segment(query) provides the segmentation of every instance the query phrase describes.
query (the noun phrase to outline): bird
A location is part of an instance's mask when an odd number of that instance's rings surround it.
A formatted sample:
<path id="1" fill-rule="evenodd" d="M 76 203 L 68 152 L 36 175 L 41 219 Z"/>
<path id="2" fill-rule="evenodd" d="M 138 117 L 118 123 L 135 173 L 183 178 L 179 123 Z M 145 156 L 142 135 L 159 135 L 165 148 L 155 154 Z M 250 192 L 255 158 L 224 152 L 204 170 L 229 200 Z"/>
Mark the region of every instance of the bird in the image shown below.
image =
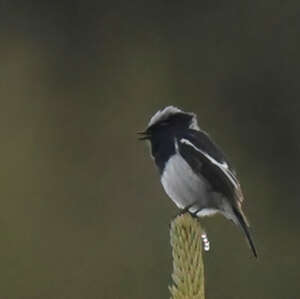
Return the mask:
<path id="1" fill-rule="evenodd" d="M 161 183 L 166 193 L 181 211 L 180 213 L 188 212 L 195 217 L 211 216 L 218 213 L 224 216 L 240 227 L 245 236 L 253 255 L 257 258 L 257 251 L 249 229 L 249 223 L 242 209 L 242 203 L 244 198 L 240 184 L 236 172 L 231 165 L 221 149 L 210 137 L 206 132 L 199 127 L 196 114 L 191 112 L 186 112 L 174 106 L 167 106 L 154 114 L 147 125 L 146 130 L 138 133 L 140 135 L 139 140 L 148 141 L 150 148 L 150 153 L 159 171 Z"/>

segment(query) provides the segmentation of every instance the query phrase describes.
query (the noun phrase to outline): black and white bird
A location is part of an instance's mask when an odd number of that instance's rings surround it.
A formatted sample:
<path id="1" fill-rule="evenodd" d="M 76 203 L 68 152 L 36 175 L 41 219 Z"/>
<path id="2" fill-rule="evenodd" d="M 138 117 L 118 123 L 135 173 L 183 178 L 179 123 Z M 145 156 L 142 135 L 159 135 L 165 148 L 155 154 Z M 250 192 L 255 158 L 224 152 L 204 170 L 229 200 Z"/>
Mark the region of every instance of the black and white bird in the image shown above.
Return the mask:
<path id="1" fill-rule="evenodd" d="M 207 216 L 220 213 L 240 227 L 244 233 L 255 257 L 257 257 L 257 252 L 249 231 L 249 225 L 241 207 L 243 196 L 240 185 L 235 172 L 225 157 L 222 151 L 210 138 L 207 133 L 199 128 L 196 115 L 192 113 L 185 112 L 173 106 L 168 106 L 155 114 L 151 119 L 145 131 L 138 133 L 142 135 L 141 140 L 146 140 L 150 141 L 151 147 L 151 155 L 155 162 L 159 170 L 162 185 L 166 193 L 177 206 L 181 210 L 189 212 L 196 217 Z"/>

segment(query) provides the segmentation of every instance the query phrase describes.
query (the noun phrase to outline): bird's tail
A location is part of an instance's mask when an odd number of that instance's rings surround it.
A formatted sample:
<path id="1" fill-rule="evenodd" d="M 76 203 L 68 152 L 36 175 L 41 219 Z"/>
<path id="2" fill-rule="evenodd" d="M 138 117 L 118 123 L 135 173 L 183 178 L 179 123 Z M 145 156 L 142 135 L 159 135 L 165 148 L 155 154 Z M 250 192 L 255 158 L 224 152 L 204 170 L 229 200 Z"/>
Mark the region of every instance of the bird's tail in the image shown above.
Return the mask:
<path id="1" fill-rule="evenodd" d="M 249 229 L 249 225 L 247 220 L 245 216 L 241 210 L 235 207 L 233 207 L 233 211 L 238 223 L 242 230 L 245 234 L 247 240 L 255 258 L 257 258 L 258 257 L 256 248 L 253 240 L 250 233 Z"/>

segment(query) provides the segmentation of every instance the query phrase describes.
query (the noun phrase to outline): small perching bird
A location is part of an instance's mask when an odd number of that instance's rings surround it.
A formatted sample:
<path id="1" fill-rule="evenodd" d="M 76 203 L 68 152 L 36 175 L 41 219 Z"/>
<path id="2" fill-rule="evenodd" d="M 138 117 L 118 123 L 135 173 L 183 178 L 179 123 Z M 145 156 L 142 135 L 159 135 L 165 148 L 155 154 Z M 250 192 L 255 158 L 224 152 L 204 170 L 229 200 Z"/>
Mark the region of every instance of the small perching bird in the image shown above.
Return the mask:
<path id="1" fill-rule="evenodd" d="M 196 116 L 194 113 L 185 112 L 173 106 L 168 106 L 155 114 L 151 119 L 145 131 L 138 133 L 143 136 L 139 140 L 146 140 L 150 141 L 151 147 L 151 155 L 155 162 L 159 170 L 162 184 L 166 193 L 177 206 L 180 210 L 187 211 L 197 217 L 212 215 L 216 213 L 221 213 L 227 218 L 231 220 L 243 230 L 255 257 L 257 257 L 257 252 L 249 231 L 249 225 L 241 207 L 243 196 L 240 185 L 235 172 L 225 157 L 222 151 L 210 138 L 207 133 L 199 128 Z"/>

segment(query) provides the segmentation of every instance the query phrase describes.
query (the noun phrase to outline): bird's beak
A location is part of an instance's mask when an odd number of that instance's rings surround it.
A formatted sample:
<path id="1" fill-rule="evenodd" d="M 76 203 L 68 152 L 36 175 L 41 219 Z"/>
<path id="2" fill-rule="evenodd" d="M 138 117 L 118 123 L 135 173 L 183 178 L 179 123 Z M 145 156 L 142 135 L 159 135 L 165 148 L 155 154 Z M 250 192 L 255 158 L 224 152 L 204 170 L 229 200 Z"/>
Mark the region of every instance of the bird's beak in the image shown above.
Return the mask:
<path id="1" fill-rule="evenodd" d="M 141 139 L 141 141 L 150 139 L 150 137 L 149 132 L 148 134 L 145 130 L 144 132 L 137 132 L 138 135 L 140 135 L 142 136 L 138 138 L 140 141 Z"/>

